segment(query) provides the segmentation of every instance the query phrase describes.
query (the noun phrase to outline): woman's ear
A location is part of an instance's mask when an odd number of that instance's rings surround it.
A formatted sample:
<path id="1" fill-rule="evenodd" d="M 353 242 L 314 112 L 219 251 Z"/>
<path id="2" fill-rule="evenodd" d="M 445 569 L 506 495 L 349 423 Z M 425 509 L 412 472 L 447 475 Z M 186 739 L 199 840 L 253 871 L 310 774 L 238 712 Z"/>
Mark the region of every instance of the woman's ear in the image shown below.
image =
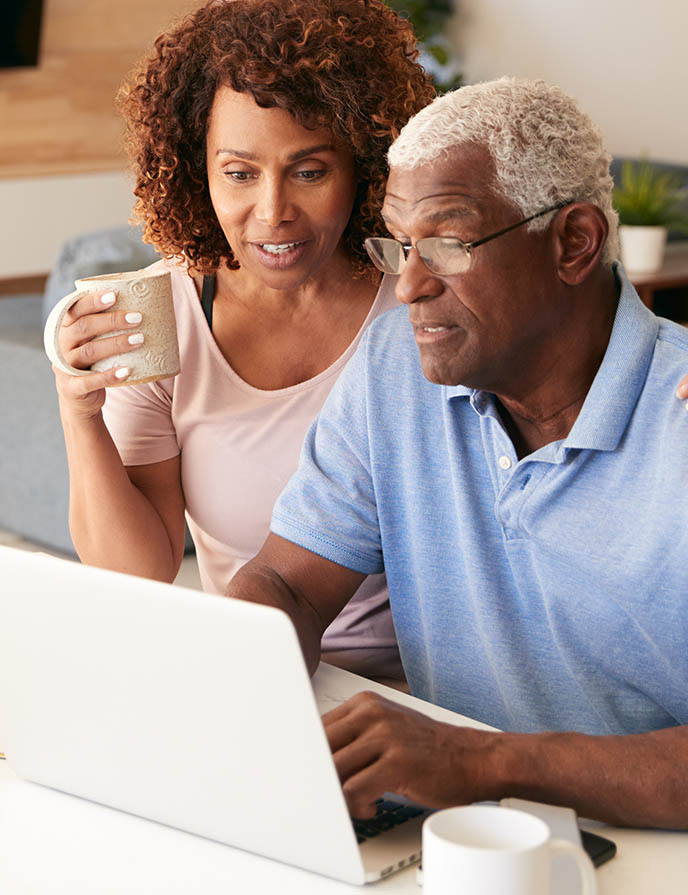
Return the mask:
<path id="1" fill-rule="evenodd" d="M 577 202 L 564 207 L 556 217 L 553 223 L 553 233 L 555 244 L 557 271 L 560 279 L 568 285 L 580 285 L 597 267 L 608 236 L 608 221 L 603 212 L 595 205 L 585 202 Z"/>

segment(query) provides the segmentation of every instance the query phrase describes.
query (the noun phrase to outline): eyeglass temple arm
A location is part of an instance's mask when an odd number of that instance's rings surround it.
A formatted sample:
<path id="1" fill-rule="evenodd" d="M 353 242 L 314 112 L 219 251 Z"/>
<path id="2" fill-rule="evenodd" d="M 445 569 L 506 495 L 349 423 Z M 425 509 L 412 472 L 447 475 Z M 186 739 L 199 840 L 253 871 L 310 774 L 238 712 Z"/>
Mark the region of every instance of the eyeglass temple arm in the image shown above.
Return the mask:
<path id="1" fill-rule="evenodd" d="M 465 250 L 470 253 L 470 250 L 504 234 L 525 224 L 535 219 L 553 211 L 558 210 L 572 203 L 575 200 L 567 200 L 547 208 L 499 231 L 481 239 L 468 243 L 464 243 Z"/>

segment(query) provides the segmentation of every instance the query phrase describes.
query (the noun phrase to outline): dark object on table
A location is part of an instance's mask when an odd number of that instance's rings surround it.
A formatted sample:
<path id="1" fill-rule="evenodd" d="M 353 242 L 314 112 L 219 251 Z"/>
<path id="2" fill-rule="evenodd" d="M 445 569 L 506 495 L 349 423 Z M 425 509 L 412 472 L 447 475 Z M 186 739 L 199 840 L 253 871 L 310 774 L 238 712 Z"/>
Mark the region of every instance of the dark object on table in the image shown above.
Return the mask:
<path id="1" fill-rule="evenodd" d="M 595 867 L 599 867 L 616 855 L 616 844 L 612 841 L 599 835 L 581 829 L 581 838 L 583 847 L 591 859 Z"/>

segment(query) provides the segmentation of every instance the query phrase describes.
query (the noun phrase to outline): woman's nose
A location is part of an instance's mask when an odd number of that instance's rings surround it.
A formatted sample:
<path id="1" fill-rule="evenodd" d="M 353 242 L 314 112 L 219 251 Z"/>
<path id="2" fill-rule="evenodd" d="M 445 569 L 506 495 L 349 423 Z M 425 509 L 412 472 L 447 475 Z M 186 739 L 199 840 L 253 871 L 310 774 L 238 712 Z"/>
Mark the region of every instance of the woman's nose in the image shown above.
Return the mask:
<path id="1" fill-rule="evenodd" d="M 395 285 L 395 294 L 398 301 L 405 304 L 411 304 L 423 298 L 435 297 L 443 291 L 444 285 L 441 278 L 431 272 L 421 259 L 417 251 L 414 247 L 408 254 L 405 265 Z"/>
<path id="2" fill-rule="evenodd" d="M 287 186 L 276 180 L 266 179 L 261 186 L 260 193 L 255 206 L 255 215 L 262 222 L 275 228 L 286 221 L 293 220 L 295 215 Z"/>

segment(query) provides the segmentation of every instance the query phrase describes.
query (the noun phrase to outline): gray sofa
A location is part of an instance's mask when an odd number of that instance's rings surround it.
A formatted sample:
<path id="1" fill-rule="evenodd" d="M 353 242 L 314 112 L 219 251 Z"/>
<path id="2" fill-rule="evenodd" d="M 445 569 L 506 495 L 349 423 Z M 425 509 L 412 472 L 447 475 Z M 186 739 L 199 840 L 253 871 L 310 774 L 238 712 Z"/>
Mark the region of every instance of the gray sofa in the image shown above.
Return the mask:
<path id="1" fill-rule="evenodd" d="M 41 327 L 42 295 L 0 299 L 0 407 L 3 413 L 0 428 L 0 527 L 35 541 L 42 545 L 68 554 L 74 552 L 67 525 L 68 498 L 66 457 L 57 407 L 54 379 L 49 362 L 43 353 Z"/>
<path id="2" fill-rule="evenodd" d="M 136 228 L 126 227 L 92 232 L 69 240 L 62 248 L 43 294 L 0 298 L 0 407 L 3 411 L 0 426 L 0 527 L 56 551 L 71 555 L 75 553 L 68 528 L 68 470 L 52 369 L 43 349 L 42 328 L 49 311 L 59 298 L 73 290 L 75 279 L 82 276 L 136 269 L 148 265 L 158 257 L 152 248 L 143 244 Z M 187 532 L 187 549 L 191 544 Z"/>

